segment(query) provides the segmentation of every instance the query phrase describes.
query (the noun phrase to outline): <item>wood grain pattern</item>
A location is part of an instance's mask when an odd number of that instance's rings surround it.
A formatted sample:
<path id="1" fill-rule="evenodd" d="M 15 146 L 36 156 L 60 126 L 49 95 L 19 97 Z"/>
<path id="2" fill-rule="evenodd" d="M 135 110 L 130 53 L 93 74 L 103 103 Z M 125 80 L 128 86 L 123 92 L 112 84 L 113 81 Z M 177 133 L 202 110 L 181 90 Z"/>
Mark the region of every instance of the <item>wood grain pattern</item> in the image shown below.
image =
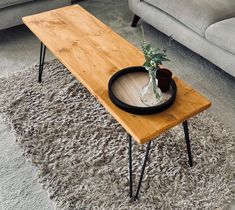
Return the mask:
<path id="1" fill-rule="evenodd" d="M 176 100 L 173 106 L 167 110 L 158 114 L 147 116 L 141 116 L 130 114 L 119 109 L 112 103 L 108 96 L 108 81 L 113 74 L 120 69 L 131 66 L 142 65 L 144 61 L 144 56 L 138 49 L 113 31 L 100 21 L 78 5 L 74 5 L 22 18 L 23 21 L 28 27 L 46 46 L 67 68 L 101 103 L 138 143 L 142 144 L 152 139 L 167 130 L 189 118 L 206 109 L 210 106 L 210 102 L 193 89 L 177 78 L 175 80 L 178 87 L 178 91 Z"/>

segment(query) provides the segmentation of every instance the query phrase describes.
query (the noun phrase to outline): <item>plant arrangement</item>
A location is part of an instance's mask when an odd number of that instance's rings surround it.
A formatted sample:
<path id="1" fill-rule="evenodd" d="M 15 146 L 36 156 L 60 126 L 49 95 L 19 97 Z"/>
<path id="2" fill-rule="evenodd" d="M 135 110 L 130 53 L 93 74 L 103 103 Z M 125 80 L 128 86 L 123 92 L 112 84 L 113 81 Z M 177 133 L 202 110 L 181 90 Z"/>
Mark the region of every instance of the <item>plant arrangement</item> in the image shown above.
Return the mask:
<path id="1" fill-rule="evenodd" d="M 153 46 L 149 43 L 146 43 L 144 33 L 143 27 L 141 27 L 142 29 L 142 40 L 140 44 L 141 44 L 142 52 L 144 53 L 145 59 L 145 63 L 142 65 L 148 70 L 152 69 L 157 70 L 161 64 L 165 61 L 169 61 L 171 60 L 167 58 L 166 49 L 161 50 L 160 48 L 151 47 Z"/>
<path id="2" fill-rule="evenodd" d="M 143 27 L 141 26 L 142 35 L 142 39 L 140 44 L 142 49 L 142 51 L 145 57 L 145 61 L 143 65 L 145 67 L 149 74 L 149 83 L 143 89 L 141 93 L 141 99 L 144 104 L 148 106 L 152 106 L 155 105 L 161 101 L 162 97 L 162 93 L 160 89 L 158 87 L 156 81 L 156 73 L 159 68 L 160 70 L 160 65 L 161 65 L 166 61 L 171 61 L 167 57 L 166 49 L 161 50 L 160 48 L 156 48 L 151 45 L 151 44 L 146 42 Z M 169 44 L 170 47 L 170 43 L 172 39 L 170 39 Z"/>

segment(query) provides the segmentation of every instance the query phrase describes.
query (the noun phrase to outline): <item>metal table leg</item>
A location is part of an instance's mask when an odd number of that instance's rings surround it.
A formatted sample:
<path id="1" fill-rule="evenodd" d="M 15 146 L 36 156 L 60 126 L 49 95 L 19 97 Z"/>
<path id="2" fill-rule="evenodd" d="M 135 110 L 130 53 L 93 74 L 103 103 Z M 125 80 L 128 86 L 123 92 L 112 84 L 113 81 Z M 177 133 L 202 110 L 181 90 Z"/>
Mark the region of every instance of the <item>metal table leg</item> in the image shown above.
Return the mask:
<path id="1" fill-rule="evenodd" d="M 134 200 L 138 199 L 138 197 L 140 189 L 143 179 L 144 173 L 148 158 L 151 145 L 151 141 L 149 141 L 147 146 L 145 155 L 140 176 L 140 177 L 135 195 L 133 196 L 133 188 L 132 171 L 132 137 L 129 135 L 129 156 L 129 187 L 130 191 L 129 196 Z M 184 120 L 183 125 L 184 131 L 187 148 L 188 157 L 190 166 L 193 166 L 191 150 L 189 135 L 188 126 L 188 122 Z"/>
<path id="2" fill-rule="evenodd" d="M 184 121 L 183 124 L 184 131 L 187 148 L 187 150 L 188 156 L 189 164 L 192 168 L 193 164 L 191 150 L 189 135 L 188 126 L 188 122 L 186 121 Z"/>
<path id="3" fill-rule="evenodd" d="M 129 136 L 129 179 L 130 193 L 130 197 L 134 200 L 138 199 L 139 191 L 140 191 L 141 183 L 142 183 L 145 169 L 149 154 L 151 143 L 151 141 L 149 141 L 147 147 L 142 168 L 139 181 L 138 184 L 137 190 L 135 195 L 133 198 L 133 189 L 132 172 L 132 139 L 130 135 Z"/>
<path id="4" fill-rule="evenodd" d="M 42 81 L 42 75 L 44 64 L 45 57 L 46 51 L 46 46 L 41 42 L 40 50 L 40 54 L 39 67 L 39 75 L 38 82 L 41 83 Z"/>
<path id="5" fill-rule="evenodd" d="M 131 199 L 132 197 L 132 190 L 133 186 L 132 175 L 132 140 L 130 134 L 129 137 L 129 187 L 130 191 L 129 195 Z"/>

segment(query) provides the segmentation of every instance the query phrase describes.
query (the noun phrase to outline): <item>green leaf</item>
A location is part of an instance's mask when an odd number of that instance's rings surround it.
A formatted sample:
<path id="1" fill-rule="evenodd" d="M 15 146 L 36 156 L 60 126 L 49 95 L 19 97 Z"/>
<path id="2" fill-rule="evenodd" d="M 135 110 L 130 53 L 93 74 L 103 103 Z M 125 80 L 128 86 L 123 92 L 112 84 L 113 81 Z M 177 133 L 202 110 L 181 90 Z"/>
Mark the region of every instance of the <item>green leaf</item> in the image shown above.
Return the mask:
<path id="1" fill-rule="evenodd" d="M 153 46 L 149 43 L 146 43 L 144 36 L 144 33 L 143 26 L 141 26 L 142 34 L 142 38 L 143 38 L 140 44 L 141 44 L 141 46 L 143 53 L 145 57 L 145 63 L 143 65 L 147 68 L 155 68 L 160 65 L 165 61 L 169 61 L 171 60 L 167 58 L 166 49 L 161 50 L 160 48 L 151 47 Z"/>
<path id="2" fill-rule="evenodd" d="M 149 61 L 145 61 L 145 64 L 144 62 L 143 66 L 148 67 L 150 67 L 151 66 Z"/>

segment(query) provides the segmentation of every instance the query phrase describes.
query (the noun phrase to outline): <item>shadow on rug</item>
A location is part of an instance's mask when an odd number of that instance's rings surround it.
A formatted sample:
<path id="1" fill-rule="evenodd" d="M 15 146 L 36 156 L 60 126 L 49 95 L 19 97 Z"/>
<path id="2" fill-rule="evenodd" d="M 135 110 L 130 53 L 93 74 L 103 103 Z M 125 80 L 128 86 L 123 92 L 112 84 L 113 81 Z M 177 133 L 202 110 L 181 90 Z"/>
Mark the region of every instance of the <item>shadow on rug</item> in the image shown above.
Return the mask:
<path id="1" fill-rule="evenodd" d="M 207 113 L 203 113 L 189 120 L 194 165 L 191 169 L 187 164 L 186 149 L 182 127 L 178 126 L 158 137 L 153 143 L 143 185 L 140 192 L 139 201 L 133 202 L 128 198 L 128 170 L 127 135 L 124 130 L 87 91 L 58 61 L 55 60 L 46 64 L 42 84 L 37 83 L 37 68 L 33 67 L 27 71 L 9 77 L 0 79 L 0 109 L 14 130 L 18 143 L 23 149 L 25 156 L 31 159 L 32 163 L 38 167 L 39 180 L 55 202 L 58 209 L 95 209 L 115 210 L 134 209 L 142 210 L 165 209 L 224 209 L 234 197 L 234 154 L 235 149 L 234 140 L 235 135 L 233 131 L 226 130 L 223 125 Z M 134 181 L 139 175 L 145 146 L 134 144 Z"/>

